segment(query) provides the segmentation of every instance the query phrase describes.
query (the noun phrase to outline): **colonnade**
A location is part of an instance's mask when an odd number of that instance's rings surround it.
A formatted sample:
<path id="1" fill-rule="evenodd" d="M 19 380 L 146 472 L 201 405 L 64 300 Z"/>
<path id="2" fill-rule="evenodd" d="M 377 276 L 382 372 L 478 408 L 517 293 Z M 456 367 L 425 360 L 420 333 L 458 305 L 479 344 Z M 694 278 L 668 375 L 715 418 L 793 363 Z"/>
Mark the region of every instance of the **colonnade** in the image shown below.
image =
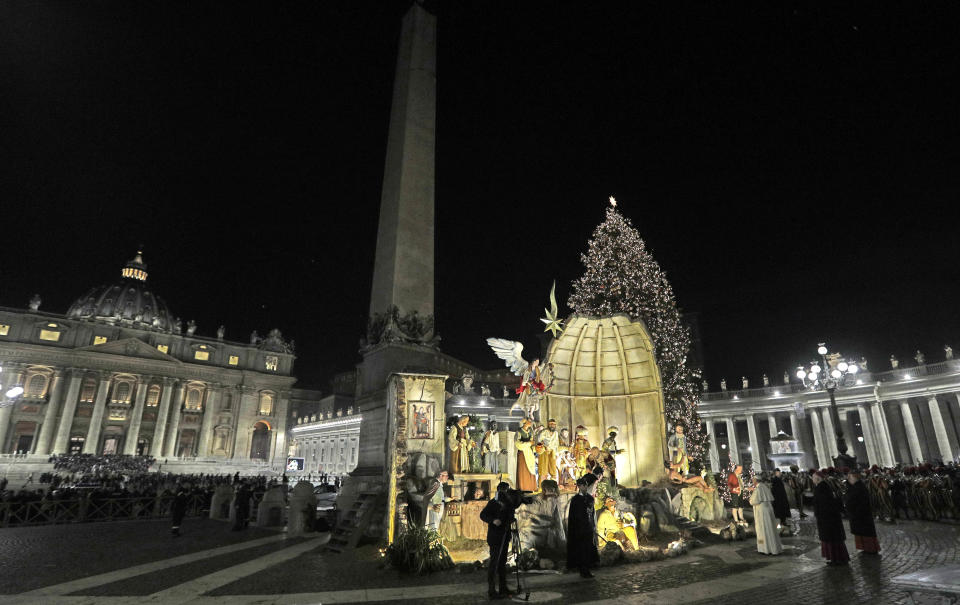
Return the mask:
<path id="1" fill-rule="evenodd" d="M 859 463 L 884 467 L 955 461 L 960 453 L 960 392 L 936 393 L 922 391 L 914 395 L 907 393 L 897 397 L 881 398 L 851 392 L 849 397 L 838 396 L 838 416 L 841 427 L 836 427 L 827 401 L 816 393 L 728 398 L 722 401 L 705 401 L 699 410 L 712 445 L 709 460 L 711 468 L 719 470 L 726 459 L 738 463 L 744 462 L 742 452 L 746 445 L 753 470 L 770 469 L 774 465 L 766 456 L 770 445 L 760 438 L 762 423 L 766 422 L 766 436 L 774 437 L 779 430 L 792 435 L 799 441 L 799 449 L 805 453 L 804 463 L 819 468 L 833 466 L 838 452 L 835 430 L 842 428 L 849 454 L 856 456 Z M 719 426 L 726 428 L 721 436 Z"/>

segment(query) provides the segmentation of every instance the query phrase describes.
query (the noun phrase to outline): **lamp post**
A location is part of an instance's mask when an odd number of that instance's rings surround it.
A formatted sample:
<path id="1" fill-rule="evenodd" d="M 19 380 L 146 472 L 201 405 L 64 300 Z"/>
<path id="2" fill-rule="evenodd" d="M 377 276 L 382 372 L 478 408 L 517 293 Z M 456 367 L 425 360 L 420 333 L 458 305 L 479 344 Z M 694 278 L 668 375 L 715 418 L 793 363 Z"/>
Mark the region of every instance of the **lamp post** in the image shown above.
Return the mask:
<path id="1" fill-rule="evenodd" d="M 16 385 L 7 389 L 6 392 L 3 391 L 4 387 L 0 383 L 0 393 L 2 393 L 2 397 L 0 397 L 0 408 L 13 406 L 19 398 L 23 395 L 24 391 L 23 387 L 19 385 Z M 0 366 L 0 377 L 3 373 L 3 368 Z"/>
<path id="2" fill-rule="evenodd" d="M 826 390 L 830 400 L 830 416 L 836 432 L 836 443 L 838 455 L 833 461 L 836 468 L 857 468 L 855 456 L 850 456 L 847 452 L 848 448 L 843 433 L 835 397 L 835 392 L 838 387 L 845 386 L 848 376 L 852 378 L 859 371 L 859 367 L 854 363 L 848 363 L 837 353 L 830 354 L 824 343 L 819 343 L 817 351 L 821 359 L 823 365 L 816 361 L 811 362 L 808 368 L 798 366 L 796 374 L 806 387 L 812 390 Z"/>

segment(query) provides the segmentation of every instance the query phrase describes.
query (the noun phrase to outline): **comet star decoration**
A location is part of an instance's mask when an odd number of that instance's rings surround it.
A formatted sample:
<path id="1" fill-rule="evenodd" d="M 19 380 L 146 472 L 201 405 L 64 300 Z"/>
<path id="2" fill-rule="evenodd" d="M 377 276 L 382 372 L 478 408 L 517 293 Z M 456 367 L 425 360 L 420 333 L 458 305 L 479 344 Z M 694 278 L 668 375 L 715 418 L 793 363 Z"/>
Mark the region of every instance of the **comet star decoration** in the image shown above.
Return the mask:
<path id="1" fill-rule="evenodd" d="M 563 330 L 563 321 L 558 318 L 558 307 L 555 295 L 555 280 L 552 285 L 549 299 L 550 303 L 550 310 L 545 309 L 545 317 L 540 319 L 546 325 L 544 332 L 550 331 L 555 339 Z"/>
<path id="2" fill-rule="evenodd" d="M 687 367 L 687 357 L 690 345 L 689 331 L 682 323 L 671 286 L 664 273 L 648 251 L 637 230 L 617 209 L 615 200 L 611 197 L 605 220 L 593 231 L 586 254 L 580 256 L 586 272 L 573 282 L 568 304 L 579 315 L 599 316 L 623 313 L 644 322 L 652 338 L 662 381 L 668 430 L 678 423 L 685 427 L 688 456 L 702 469 L 708 445 L 708 438 L 702 429 L 697 411 L 699 371 Z"/>

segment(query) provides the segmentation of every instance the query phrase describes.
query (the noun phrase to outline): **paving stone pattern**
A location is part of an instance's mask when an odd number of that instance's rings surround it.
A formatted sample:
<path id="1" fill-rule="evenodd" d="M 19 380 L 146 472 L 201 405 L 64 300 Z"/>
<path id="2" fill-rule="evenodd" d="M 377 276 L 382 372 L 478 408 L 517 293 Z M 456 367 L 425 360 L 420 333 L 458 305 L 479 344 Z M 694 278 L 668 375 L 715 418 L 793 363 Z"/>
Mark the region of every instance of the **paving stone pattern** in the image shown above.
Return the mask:
<path id="1" fill-rule="evenodd" d="M 890 581 L 893 577 L 920 569 L 960 563 L 960 525 L 917 521 L 907 521 L 894 525 L 879 524 L 877 528 L 881 546 L 881 556 L 863 556 L 851 549 L 851 561 L 848 566 L 830 567 L 825 565 L 820 569 L 780 583 L 772 578 L 770 586 L 728 594 L 723 600 L 733 603 L 754 603 L 782 595 L 789 603 L 883 603 L 900 604 L 909 602 L 907 593 L 894 588 Z M 788 542 L 800 541 L 814 549 L 818 545 L 815 522 L 811 517 L 801 528 L 800 538 Z M 699 603 L 708 603 L 714 601 L 704 600 Z"/>
<path id="2" fill-rule="evenodd" d="M 206 519 L 185 519 L 181 537 L 173 538 L 170 533 L 170 520 L 160 520 L 56 525 L 0 529 L 0 594 L 19 593 L 55 584 L 222 546 L 275 535 L 275 531 L 251 527 L 241 532 L 231 532 L 228 523 Z"/>

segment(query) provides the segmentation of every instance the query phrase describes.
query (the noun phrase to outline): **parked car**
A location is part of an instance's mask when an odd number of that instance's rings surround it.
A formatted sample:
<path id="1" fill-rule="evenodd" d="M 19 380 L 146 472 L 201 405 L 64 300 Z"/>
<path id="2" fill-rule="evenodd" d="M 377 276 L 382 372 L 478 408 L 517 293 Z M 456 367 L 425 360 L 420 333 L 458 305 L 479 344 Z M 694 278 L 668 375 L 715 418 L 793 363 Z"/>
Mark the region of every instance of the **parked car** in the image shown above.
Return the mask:
<path id="1" fill-rule="evenodd" d="M 314 487 L 314 493 L 317 499 L 316 516 L 316 525 L 317 531 L 329 531 L 337 524 L 337 510 L 336 501 L 338 493 L 335 485 L 325 484 L 321 484 Z"/>

